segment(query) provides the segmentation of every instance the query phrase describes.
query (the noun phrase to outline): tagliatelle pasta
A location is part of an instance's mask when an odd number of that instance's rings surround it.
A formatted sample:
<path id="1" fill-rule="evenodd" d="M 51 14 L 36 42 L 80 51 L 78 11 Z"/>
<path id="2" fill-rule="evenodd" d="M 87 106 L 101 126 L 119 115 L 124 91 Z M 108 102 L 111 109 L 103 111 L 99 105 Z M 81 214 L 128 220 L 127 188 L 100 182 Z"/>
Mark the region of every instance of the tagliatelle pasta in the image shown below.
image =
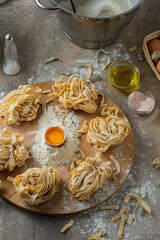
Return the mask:
<path id="1" fill-rule="evenodd" d="M 127 221 L 127 224 L 131 226 L 134 219 L 134 215 L 133 214 L 129 214 L 129 217 Z"/>
<path id="2" fill-rule="evenodd" d="M 160 168 L 160 157 L 156 158 L 152 163 L 149 164 L 152 165 L 156 168 Z"/>
<path id="3" fill-rule="evenodd" d="M 130 126 L 128 122 L 127 122 L 123 119 L 117 116 L 109 115 L 107 118 L 97 117 L 91 120 L 89 124 L 89 129 L 87 133 L 87 141 L 91 143 L 97 151 L 105 152 L 110 146 L 112 146 L 116 145 L 120 143 L 124 140 L 125 137 L 127 137 L 130 131 Z"/>
<path id="4" fill-rule="evenodd" d="M 29 152 L 25 146 L 23 142 L 24 142 L 24 137 L 5 129 L 3 129 L 0 133 L 0 171 L 4 171 L 5 169 L 11 171 L 17 166 L 19 167 L 25 164 L 25 161 L 30 158 Z"/>
<path id="5" fill-rule="evenodd" d="M 88 70 L 87 79 L 90 79 L 92 75 L 93 70 L 92 69 L 92 65 L 90 64 L 85 65 L 87 66 Z"/>
<path id="6" fill-rule="evenodd" d="M 67 108 L 72 108 L 76 110 L 82 110 L 88 113 L 93 113 L 96 111 L 97 107 L 95 101 L 98 97 L 98 93 L 96 89 L 95 90 L 94 85 L 90 80 L 86 79 L 79 79 L 76 75 L 72 75 L 67 81 L 67 77 L 62 77 L 56 81 L 55 80 L 55 84 L 52 87 L 53 91 L 53 95 L 52 99 L 58 98 L 58 100 L 62 105 L 63 107 Z M 88 82 L 90 86 L 87 85 Z"/>
<path id="7" fill-rule="evenodd" d="M 55 109 L 54 111 L 59 114 L 63 116 L 67 116 L 67 115 L 64 110 L 60 109 Z"/>
<path id="8" fill-rule="evenodd" d="M 42 88 L 37 87 L 33 90 L 36 90 L 34 91 L 42 94 L 48 94 L 52 92 L 52 90 L 51 89 L 45 90 L 40 89 Z"/>
<path id="9" fill-rule="evenodd" d="M 123 236 L 124 229 L 126 217 L 126 214 L 122 214 L 120 223 L 119 228 L 118 234 L 118 238 L 122 238 Z"/>
<path id="10" fill-rule="evenodd" d="M 92 234 L 92 236 L 87 239 L 90 240 L 110 240 L 112 239 L 107 239 L 103 237 L 102 237 L 104 233 L 105 232 L 101 229 L 97 234 Z"/>
<path id="11" fill-rule="evenodd" d="M 112 115 L 117 116 L 118 112 L 118 109 L 114 107 L 106 107 L 108 106 L 104 107 L 103 108 L 101 112 L 102 117 L 104 115 Z"/>
<path id="12" fill-rule="evenodd" d="M 45 202 L 51 198 L 57 191 L 59 187 L 60 181 L 57 170 L 52 166 L 44 166 L 41 168 L 30 168 L 20 175 L 16 176 L 16 177 L 13 182 L 13 186 L 14 185 L 19 196 L 30 205 L 37 205 L 40 203 Z"/>
<path id="13" fill-rule="evenodd" d="M 65 225 L 61 230 L 62 234 L 64 232 L 74 224 L 74 220 L 72 219 L 71 218 L 70 222 Z"/>
<path id="14" fill-rule="evenodd" d="M 83 133 L 84 134 L 87 133 L 88 129 L 89 129 L 88 125 L 88 121 L 86 120 L 84 120 L 82 125 L 80 129 L 80 130 L 75 131 L 77 132 L 77 136 L 76 134 L 77 137 L 81 137 Z"/>
<path id="15" fill-rule="evenodd" d="M 40 106 L 40 104 L 44 105 L 44 103 L 40 97 L 38 95 L 32 86 L 28 85 L 23 85 L 25 86 L 19 86 L 18 90 L 14 90 L 7 95 L 2 101 L 0 105 L 0 116 L 4 117 L 4 123 L 9 124 L 14 124 L 14 123 L 18 125 L 23 121 L 30 121 L 35 119 L 37 115 L 38 110 Z"/>
<path id="16" fill-rule="evenodd" d="M 122 214 L 126 211 L 128 211 L 128 207 L 126 207 L 122 209 L 118 214 L 111 218 L 113 219 L 110 221 L 114 222 L 118 220 L 118 219 L 122 217 Z"/>
<path id="17" fill-rule="evenodd" d="M 118 175 L 121 171 L 120 165 L 117 159 L 112 155 L 109 156 L 109 157 L 114 163 L 116 167 L 116 171 L 113 175 L 113 179 L 116 180 L 116 175 Z"/>
<path id="18" fill-rule="evenodd" d="M 105 205 L 100 208 L 102 210 L 119 210 L 119 206 L 117 205 Z"/>
<path id="19" fill-rule="evenodd" d="M 102 230 L 100 230 L 99 233 L 95 234 L 91 234 L 93 235 L 89 238 L 87 239 L 90 240 L 96 240 L 103 239 L 101 237 L 104 233 L 104 231 Z"/>
<path id="20" fill-rule="evenodd" d="M 130 193 L 126 195 L 124 200 L 124 204 L 128 204 L 129 201 L 131 197 L 134 197 L 143 208 L 150 214 L 151 214 L 151 208 L 140 198 L 134 194 Z"/>
<path id="21" fill-rule="evenodd" d="M 74 157 L 70 166 L 71 171 L 72 170 L 80 164 L 80 162 L 85 161 L 86 157 L 83 151 L 79 149 L 79 153 Z"/>
<path id="22" fill-rule="evenodd" d="M 103 67 L 102 65 L 102 70 L 106 70 L 109 65 L 111 62 L 111 60 L 109 56 L 107 58 L 107 62 Z"/>
<path id="23" fill-rule="evenodd" d="M 96 156 L 97 157 L 87 157 L 85 161 L 81 162 L 76 168 L 71 171 L 71 178 L 68 186 L 70 190 L 75 196 L 79 200 L 89 200 L 90 196 L 95 192 L 101 188 L 106 181 L 112 174 L 111 164 L 109 161 L 105 162 L 102 162 L 102 160 Z"/>

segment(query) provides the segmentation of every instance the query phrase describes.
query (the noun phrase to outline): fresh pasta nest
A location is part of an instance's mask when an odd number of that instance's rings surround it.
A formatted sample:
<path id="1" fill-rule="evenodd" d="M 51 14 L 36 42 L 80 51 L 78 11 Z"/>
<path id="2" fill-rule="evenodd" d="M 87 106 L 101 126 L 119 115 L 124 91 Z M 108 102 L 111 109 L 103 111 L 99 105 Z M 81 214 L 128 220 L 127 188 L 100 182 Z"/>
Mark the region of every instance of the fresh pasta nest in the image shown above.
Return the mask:
<path id="1" fill-rule="evenodd" d="M 91 143 L 97 151 L 105 152 L 110 146 L 116 145 L 122 142 L 127 135 L 129 134 L 130 130 L 130 126 L 128 122 L 127 122 L 123 119 L 115 115 L 108 115 L 106 118 L 98 117 L 95 118 L 90 121 L 89 128 L 87 135 L 87 141 Z"/>
<path id="2" fill-rule="evenodd" d="M 94 85 L 90 80 L 86 79 L 79 79 L 76 75 L 72 75 L 67 81 L 67 77 L 62 77 L 56 81 L 54 85 L 53 86 L 53 90 L 54 98 L 58 98 L 58 100 L 62 105 L 63 107 L 67 108 L 72 108 L 76 110 L 82 110 L 88 113 L 93 113 L 96 111 L 97 107 L 95 101 L 98 97 L 98 93 L 94 87 Z M 89 84 L 87 87 L 87 83 Z"/>
<path id="3" fill-rule="evenodd" d="M 40 104 L 45 104 L 35 91 L 33 87 L 29 85 L 25 85 L 23 86 L 19 86 L 18 90 L 14 90 L 7 95 L 2 101 L 0 107 L 0 116 L 4 117 L 4 123 L 9 124 L 14 124 L 14 123 L 18 125 L 23 121 L 30 121 L 35 119 L 37 115 L 37 112 L 39 108 Z"/>
<path id="4" fill-rule="evenodd" d="M 44 166 L 41 168 L 30 168 L 23 173 L 23 174 L 19 175 L 14 179 L 13 184 L 14 185 L 19 196 L 30 205 L 37 205 L 50 199 L 57 191 L 59 187 L 60 181 L 58 174 L 58 171 L 52 166 Z"/>
<path id="5" fill-rule="evenodd" d="M 110 161 L 104 162 L 99 158 L 97 157 L 87 157 L 85 161 L 81 162 L 76 168 L 71 171 L 71 178 L 68 186 L 70 190 L 75 196 L 78 200 L 89 200 L 89 199 L 93 193 L 100 189 L 109 177 L 111 176 L 112 172 L 111 165 Z"/>
<path id="6" fill-rule="evenodd" d="M 30 158 L 29 153 L 29 152 L 23 143 L 24 141 L 24 137 L 5 129 L 0 132 L 0 171 L 2 171 L 6 169 L 10 171 L 11 171 L 17 166 L 19 167 L 25 164 L 25 161 Z"/>

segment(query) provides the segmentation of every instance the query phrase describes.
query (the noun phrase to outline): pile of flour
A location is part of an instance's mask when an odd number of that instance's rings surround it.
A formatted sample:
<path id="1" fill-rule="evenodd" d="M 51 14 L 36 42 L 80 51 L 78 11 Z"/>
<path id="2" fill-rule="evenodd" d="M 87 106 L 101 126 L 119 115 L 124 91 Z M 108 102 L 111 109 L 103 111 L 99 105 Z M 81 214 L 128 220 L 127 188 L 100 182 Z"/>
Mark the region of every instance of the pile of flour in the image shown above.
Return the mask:
<path id="1" fill-rule="evenodd" d="M 76 137 L 75 130 L 79 129 L 79 123 L 80 119 L 76 116 L 74 111 L 71 112 L 65 116 L 63 116 L 60 114 L 55 112 L 53 107 L 49 106 L 44 115 L 41 116 L 38 122 L 39 126 L 38 130 L 37 130 L 33 132 L 28 132 L 28 135 L 36 134 L 35 137 L 35 143 L 32 147 L 31 149 L 33 158 L 37 161 L 42 165 L 45 164 L 49 165 L 70 164 L 79 149 L 80 140 Z M 66 136 L 66 141 L 64 145 L 60 147 L 55 148 L 48 146 L 45 142 L 45 133 L 47 129 L 54 126 L 58 126 L 65 130 Z"/>
<path id="2" fill-rule="evenodd" d="M 100 0 L 102 1 L 96 0 L 85 0 L 77 1 L 75 0 L 73 1 L 76 7 L 76 13 L 83 16 L 90 17 L 108 17 L 116 15 L 124 12 L 132 8 L 133 6 L 132 1 L 130 0 Z M 64 1 L 60 2 L 61 5 L 67 9 L 71 11 L 72 11 L 72 7 L 70 3 L 70 0 L 65 2 Z"/>

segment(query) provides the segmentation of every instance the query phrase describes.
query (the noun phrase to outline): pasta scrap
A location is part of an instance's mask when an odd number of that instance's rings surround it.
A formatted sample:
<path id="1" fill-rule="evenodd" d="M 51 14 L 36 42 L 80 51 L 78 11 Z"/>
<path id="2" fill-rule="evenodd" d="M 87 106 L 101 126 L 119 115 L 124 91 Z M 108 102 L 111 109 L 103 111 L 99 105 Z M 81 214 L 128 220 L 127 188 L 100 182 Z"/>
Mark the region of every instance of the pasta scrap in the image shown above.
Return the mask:
<path id="1" fill-rule="evenodd" d="M 8 175 L 7 180 L 13 182 L 14 180 L 14 178 L 10 176 L 9 177 Z"/>
<path id="2" fill-rule="evenodd" d="M 43 94 L 47 94 L 51 93 L 51 89 L 45 90 L 40 89 L 42 88 L 36 87 L 35 89 L 35 93 L 36 92 Z"/>
<path id="3" fill-rule="evenodd" d="M 119 210 L 119 206 L 117 205 L 105 205 L 101 207 L 101 210 Z"/>
<path id="4" fill-rule="evenodd" d="M 101 188 L 106 181 L 111 175 L 112 173 L 111 165 L 110 161 L 104 162 L 99 158 L 93 157 L 87 157 L 85 161 L 81 162 L 76 168 L 71 171 L 71 178 L 69 184 L 69 189 L 75 196 L 78 200 L 89 200 L 90 196 L 95 192 Z"/>
<path id="5" fill-rule="evenodd" d="M 55 109 L 54 111 L 59 114 L 63 116 L 67 116 L 67 115 L 64 110 L 60 109 Z"/>
<path id="6" fill-rule="evenodd" d="M 98 94 L 101 95 L 102 99 L 100 105 L 100 107 L 104 108 L 102 107 L 107 107 L 108 105 L 109 104 L 105 103 L 105 98 L 103 94 L 99 92 Z"/>
<path id="7" fill-rule="evenodd" d="M 78 133 L 77 136 L 77 137 L 81 137 L 83 133 L 84 134 L 87 133 L 89 127 L 88 126 L 88 121 L 86 120 L 84 120 L 82 125 L 80 129 L 80 130 L 75 131 Z"/>
<path id="8" fill-rule="evenodd" d="M 83 151 L 79 149 L 79 153 L 74 157 L 70 166 L 71 171 L 72 170 L 80 164 L 80 162 L 84 161 L 86 158 L 86 157 Z"/>
<path id="9" fill-rule="evenodd" d="M 116 175 L 118 175 L 121 171 L 120 165 L 117 159 L 112 155 L 109 156 L 109 157 L 114 163 L 116 167 L 116 171 L 117 170 L 113 175 L 113 179 L 116 180 Z"/>
<path id="10" fill-rule="evenodd" d="M 109 239 L 104 238 L 100 237 L 103 236 L 104 232 L 103 230 L 100 230 L 99 233 L 95 234 L 91 234 L 93 235 L 89 238 L 87 239 L 90 240 L 111 240 Z"/>
<path id="11" fill-rule="evenodd" d="M 70 222 L 65 225 L 61 230 L 62 234 L 64 232 L 74 224 L 74 220 L 72 219 L 71 218 Z"/>
<path id="12" fill-rule="evenodd" d="M 90 79 L 92 75 L 93 70 L 92 69 L 92 65 L 90 64 L 85 65 L 87 66 L 88 70 L 87 79 Z"/>
<path id="13" fill-rule="evenodd" d="M 132 46 L 134 47 L 129 48 L 129 52 L 131 53 L 135 51 L 137 51 L 137 46 Z"/>
<path id="14" fill-rule="evenodd" d="M 67 108 L 72 108 L 76 110 L 82 110 L 88 113 L 93 113 L 96 111 L 97 107 L 95 101 L 98 97 L 98 93 L 96 89 L 95 90 L 94 85 L 90 80 L 86 79 L 79 79 L 76 75 L 72 75 L 67 81 L 67 77 L 62 77 L 58 79 L 52 87 L 53 89 L 53 95 L 54 93 L 53 99 L 58 98 L 58 100 L 62 105 L 63 107 Z M 86 85 L 89 83 L 90 87 Z"/>
<path id="15" fill-rule="evenodd" d="M 111 60 L 109 56 L 107 58 L 107 62 L 102 68 L 102 70 L 106 70 L 109 65 L 111 62 Z"/>
<path id="16" fill-rule="evenodd" d="M 102 230 L 100 230 L 99 233 L 95 234 L 91 234 L 93 235 L 89 238 L 87 239 L 90 240 L 94 240 L 101 239 L 99 238 L 103 235 L 104 231 Z"/>
<path id="17" fill-rule="evenodd" d="M 119 228 L 118 234 L 118 238 L 122 238 L 123 236 L 124 229 L 126 217 L 126 214 L 122 214 L 120 223 Z"/>
<path id="18" fill-rule="evenodd" d="M 34 88 L 30 85 L 25 85 L 23 86 L 19 86 L 18 90 L 14 90 L 7 95 L 2 101 L 0 105 L 0 116 L 5 118 L 4 119 L 4 123 L 9 124 L 15 124 L 19 125 L 22 121 L 30 121 L 35 119 L 37 115 L 38 110 L 40 106 L 40 104 L 42 104 L 44 108 L 45 104 L 44 101 L 39 97 Z"/>
<path id="19" fill-rule="evenodd" d="M 105 238 L 100 237 L 104 234 L 104 231 L 102 230 L 100 230 L 99 233 L 95 234 L 91 234 L 93 235 L 87 239 L 90 240 L 103 240 L 101 239 L 108 240 L 110 239 L 103 239 Z"/>
<path id="20" fill-rule="evenodd" d="M 16 176 L 16 177 L 13 182 L 13 184 L 16 189 L 18 195 L 26 202 L 31 205 L 37 205 L 50 199 L 58 190 L 60 183 L 60 179 L 58 175 L 58 171 L 52 166 L 46 167 L 48 166 L 44 166 L 41 168 L 30 168 L 20 175 Z"/>
<path id="21" fill-rule="evenodd" d="M 134 219 L 134 218 L 133 214 L 129 214 L 129 217 L 127 221 L 127 224 L 131 226 Z"/>
<path id="22" fill-rule="evenodd" d="M 151 164 L 150 162 L 150 165 L 155 167 L 156 168 L 160 168 L 160 157 L 156 158 Z"/>
<path id="23" fill-rule="evenodd" d="M 114 107 L 103 107 L 102 111 L 101 112 L 102 117 L 104 115 L 110 115 L 117 116 L 118 112 L 118 109 Z"/>
<path id="24" fill-rule="evenodd" d="M 116 145 L 120 143 L 124 140 L 125 137 L 127 137 L 130 131 L 130 127 L 128 122 L 127 122 L 123 119 L 119 117 L 111 115 L 110 115 L 105 118 L 97 117 L 91 120 L 89 124 L 89 129 L 87 135 L 87 141 L 91 143 L 97 151 L 105 152 L 110 146 L 112 146 Z"/>
<path id="25" fill-rule="evenodd" d="M 9 171 L 13 171 L 13 169 L 17 166 L 19 167 L 25 164 L 25 161 L 30 158 L 30 154 L 24 144 L 24 137 L 5 129 L 3 129 L 0 133 L 0 171 L 4 171 L 5 169 Z"/>
<path id="26" fill-rule="evenodd" d="M 113 219 L 110 221 L 114 222 L 118 220 L 120 217 L 121 219 L 122 214 L 126 211 L 128 211 L 128 207 L 126 207 L 122 209 L 118 214 L 111 218 Z"/>
<path id="27" fill-rule="evenodd" d="M 124 204 L 128 204 L 129 201 L 131 197 L 134 197 L 143 208 L 150 214 L 151 214 L 151 208 L 140 198 L 134 194 L 130 193 L 126 195 L 124 200 Z"/>

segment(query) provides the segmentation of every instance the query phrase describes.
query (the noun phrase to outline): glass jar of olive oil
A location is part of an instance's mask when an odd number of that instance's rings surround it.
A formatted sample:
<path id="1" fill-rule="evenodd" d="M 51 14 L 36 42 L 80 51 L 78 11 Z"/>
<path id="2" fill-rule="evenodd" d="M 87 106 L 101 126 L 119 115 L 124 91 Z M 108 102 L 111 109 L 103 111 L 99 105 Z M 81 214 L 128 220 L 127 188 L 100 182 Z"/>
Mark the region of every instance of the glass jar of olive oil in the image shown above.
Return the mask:
<path id="1" fill-rule="evenodd" d="M 139 81 L 140 77 L 140 73 L 138 68 L 133 64 L 129 62 L 125 61 L 120 61 L 116 62 L 113 62 L 115 63 L 111 64 L 107 71 L 107 78 L 108 80 L 114 87 L 122 89 L 129 89 L 134 87 Z"/>

